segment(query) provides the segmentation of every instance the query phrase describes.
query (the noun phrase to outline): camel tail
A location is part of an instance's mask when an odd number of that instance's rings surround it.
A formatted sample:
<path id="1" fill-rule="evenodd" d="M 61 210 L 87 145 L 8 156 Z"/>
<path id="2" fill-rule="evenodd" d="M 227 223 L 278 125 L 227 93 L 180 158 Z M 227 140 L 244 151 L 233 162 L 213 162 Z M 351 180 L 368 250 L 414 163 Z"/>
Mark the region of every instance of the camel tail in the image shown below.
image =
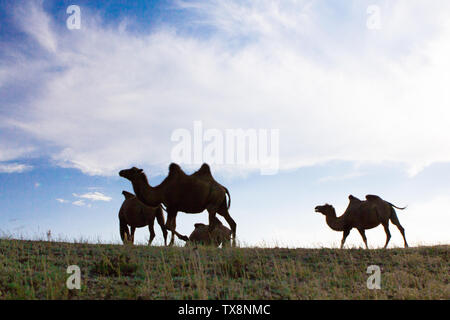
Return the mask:
<path id="1" fill-rule="evenodd" d="M 123 242 L 129 241 L 131 237 L 130 234 L 129 229 L 127 223 L 123 220 L 125 219 L 119 218 L 120 222 L 120 235 Z"/>
<path id="2" fill-rule="evenodd" d="M 228 200 L 227 209 L 229 209 L 231 204 L 231 197 L 227 188 L 225 187 L 223 188 L 225 189 L 227 196 L 228 194 Z"/>
<path id="3" fill-rule="evenodd" d="M 403 210 L 407 208 L 407 206 L 403 207 L 399 207 L 394 205 L 394 204 L 388 202 L 389 204 L 390 205 L 395 208 L 401 210 Z"/>

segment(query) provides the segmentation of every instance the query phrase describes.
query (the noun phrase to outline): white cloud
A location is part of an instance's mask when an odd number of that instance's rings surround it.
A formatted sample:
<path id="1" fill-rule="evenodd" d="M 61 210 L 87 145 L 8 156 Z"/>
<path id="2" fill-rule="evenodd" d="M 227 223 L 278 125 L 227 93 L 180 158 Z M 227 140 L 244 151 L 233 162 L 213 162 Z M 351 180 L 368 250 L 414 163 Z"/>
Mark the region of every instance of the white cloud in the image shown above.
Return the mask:
<path id="1" fill-rule="evenodd" d="M 87 204 L 83 201 L 85 200 L 80 199 L 82 200 L 77 200 L 72 202 L 73 205 L 80 206 L 84 206 Z"/>
<path id="2" fill-rule="evenodd" d="M 33 168 L 31 165 L 27 165 L 18 163 L 0 163 L 0 173 L 20 173 L 31 170 Z"/>
<path id="3" fill-rule="evenodd" d="M 108 201 L 112 200 L 112 198 L 103 194 L 99 192 L 91 192 L 80 195 L 73 193 L 73 196 L 76 197 L 93 201 L 104 201 L 108 202 Z"/>
<path id="4" fill-rule="evenodd" d="M 38 0 L 34 1 L 29 1 L 16 7 L 16 12 L 17 18 L 21 20 L 22 28 L 23 26 L 24 31 L 34 38 L 42 47 L 49 51 L 54 53 L 57 49 L 57 41 L 51 29 L 51 20 L 47 14 L 42 10 L 42 0 Z"/>
<path id="5" fill-rule="evenodd" d="M 6 145 L 2 142 L 0 142 L 0 162 L 13 160 L 21 157 L 34 151 L 34 148 L 30 147 L 26 147 L 26 148 L 22 147 Z"/>
<path id="6" fill-rule="evenodd" d="M 450 93 L 446 86 L 450 81 L 450 29 L 449 2 L 400 1 L 381 7 L 383 20 L 382 29 L 374 33 L 365 27 L 366 5 L 355 2 L 348 5 L 350 18 L 342 23 L 343 18 L 329 17 L 331 9 L 309 1 L 263 1 L 244 3 L 237 1 L 195 1 L 179 5 L 196 11 L 199 25 L 208 25 L 215 30 L 214 36 L 184 36 L 173 29 L 162 27 L 148 35 L 132 35 L 91 23 L 88 15 L 83 15 L 83 30 L 59 33 L 49 27 L 51 21 L 38 6 L 23 21 L 24 30 L 47 50 L 55 53 L 36 75 L 35 82 L 44 83 L 37 99 L 28 102 L 26 114 L 8 119 L 9 125 L 20 128 L 35 138 L 57 147 L 50 155 L 60 166 L 77 168 L 88 174 L 117 175 L 118 170 L 133 164 L 167 169 L 173 144 L 170 140 L 171 132 L 178 128 L 192 129 L 193 120 L 202 120 L 206 128 L 255 128 L 280 129 L 280 164 L 282 168 L 293 168 L 336 159 L 365 162 L 397 161 L 405 163 L 412 176 L 428 164 L 439 161 L 450 161 L 450 129 L 448 125 Z M 15 68 L 1 69 L 4 79 L 14 78 Z M 38 66 L 36 58 L 27 58 L 19 65 Z M 63 71 L 48 73 L 48 64 Z"/>
<path id="7" fill-rule="evenodd" d="M 92 205 L 91 203 L 86 203 L 86 200 L 93 201 L 103 201 L 107 202 L 112 200 L 112 198 L 103 194 L 99 192 L 90 192 L 88 193 L 82 194 L 80 195 L 75 193 L 71 194 L 76 198 L 80 198 L 79 199 L 74 201 L 70 201 L 65 199 L 59 198 L 55 199 L 60 203 L 70 203 L 76 206 L 83 207 L 85 206 L 91 209 Z"/>

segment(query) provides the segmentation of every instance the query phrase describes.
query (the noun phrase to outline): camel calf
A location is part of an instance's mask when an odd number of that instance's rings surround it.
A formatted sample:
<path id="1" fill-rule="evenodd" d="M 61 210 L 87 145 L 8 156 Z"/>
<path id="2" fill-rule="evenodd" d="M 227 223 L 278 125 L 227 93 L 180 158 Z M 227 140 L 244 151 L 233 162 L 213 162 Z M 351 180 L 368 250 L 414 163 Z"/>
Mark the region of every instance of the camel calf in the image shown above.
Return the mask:
<path id="1" fill-rule="evenodd" d="M 148 244 L 150 245 L 155 237 L 154 224 L 154 220 L 156 219 L 162 230 L 165 245 L 167 245 L 167 231 L 165 227 L 164 215 L 161 206 L 151 207 L 147 206 L 137 199 L 134 194 L 126 191 L 121 191 L 125 198 L 125 199 L 119 211 L 120 233 L 121 238 L 124 243 L 134 243 L 134 237 L 135 229 L 138 228 L 148 226 L 150 234 L 150 236 Z M 129 225 L 131 229 L 131 233 L 128 227 Z M 173 232 L 172 237 L 173 239 Z"/>
<path id="2" fill-rule="evenodd" d="M 189 242 L 185 242 L 187 247 L 190 243 L 196 244 L 207 245 L 213 245 L 219 247 L 222 243 L 222 246 L 229 246 L 231 242 L 232 231 L 228 228 L 223 225 L 219 219 L 215 218 L 214 224 L 215 226 L 211 233 L 209 231 L 209 226 L 202 223 L 196 223 L 194 230 L 189 237 Z"/>

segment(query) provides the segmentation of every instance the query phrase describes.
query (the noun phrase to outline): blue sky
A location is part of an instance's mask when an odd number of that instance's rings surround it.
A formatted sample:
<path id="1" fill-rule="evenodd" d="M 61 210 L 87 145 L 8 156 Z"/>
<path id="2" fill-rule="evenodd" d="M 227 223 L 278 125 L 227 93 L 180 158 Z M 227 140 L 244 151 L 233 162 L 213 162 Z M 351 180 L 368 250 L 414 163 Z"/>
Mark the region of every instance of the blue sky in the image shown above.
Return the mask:
<path id="1" fill-rule="evenodd" d="M 368 194 L 377 194 L 399 206 L 408 205 L 408 209 L 398 213 L 410 244 L 448 243 L 450 180 L 450 94 L 446 86 L 449 80 L 450 29 L 449 4 L 445 1 L 429 3 L 418 1 L 349 1 L 338 5 L 331 1 L 138 1 L 130 3 L 119 1 L 0 1 L 0 231 L 4 234 L 28 238 L 43 237 L 47 229 L 62 239 L 83 239 L 119 242 L 117 213 L 123 200 L 121 190 L 133 191 L 130 183 L 118 176 L 118 170 L 135 165 L 144 169 L 152 185 L 158 184 L 165 177 L 175 143 L 170 138 L 176 129 L 193 130 L 194 121 L 201 121 L 204 128 L 217 130 L 250 129 L 279 130 L 279 171 L 273 175 L 261 175 L 257 167 L 211 164 L 214 176 L 231 191 L 232 201 L 231 214 L 238 224 L 238 237 L 246 245 L 337 246 L 342 235 L 329 229 L 323 216 L 314 212 L 314 206 L 327 202 L 333 204 L 339 215 L 345 210 L 349 193 L 361 198 Z M 179 213 L 177 223 L 179 232 L 189 235 L 195 222 L 207 222 L 207 214 L 190 215 Z M 68 30 L 66 8 L 73 3 L 81 8 L 81 30 Z M 376 247 L 384 243 L 384 230 L 380 227 L 367 232 L 370 245 Z M 369 4 L 379 8 L 379 27 L 374 29 L 367 26 Z M 395 226 L 391 226 L 391 245 L 402 245 L 401 236 Z M 359 233 L 353 231 L 347 241 L 349 246 L 362 246 Z M 143 243 L 148 237 L 148 229 L 138 229 L 136 238 Z M 181 164 L 189 172 L 196 170 L 200 163 Z M 161 241 L 161 231 L 156 226 L 157 240 Z"/>

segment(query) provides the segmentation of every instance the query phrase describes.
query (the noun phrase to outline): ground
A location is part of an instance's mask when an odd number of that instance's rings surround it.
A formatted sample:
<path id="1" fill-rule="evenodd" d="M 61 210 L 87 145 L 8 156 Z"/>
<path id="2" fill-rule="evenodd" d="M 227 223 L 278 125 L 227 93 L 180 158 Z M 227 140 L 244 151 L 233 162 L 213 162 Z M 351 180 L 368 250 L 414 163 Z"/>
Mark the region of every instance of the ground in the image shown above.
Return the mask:
<path id="1" fill-rule="evenodd" d="M 424 247 L 365 250 L 361 249 L 343 249 L 228 248 L 220 249 L 201 247 L 196 249 L 181 247 L 137 246 L 0 239 L 0 299 L 450 299 L 450 279 L 449 245 L 430 246 Z M 375 264 L 381 268 L 381 289 L 367 289 L 367 267 Z M 71 275 L 66 272 L 69 265 L 78 265 L 81 271 L 81 289 L 67 289 L 66 282 Z"/>

